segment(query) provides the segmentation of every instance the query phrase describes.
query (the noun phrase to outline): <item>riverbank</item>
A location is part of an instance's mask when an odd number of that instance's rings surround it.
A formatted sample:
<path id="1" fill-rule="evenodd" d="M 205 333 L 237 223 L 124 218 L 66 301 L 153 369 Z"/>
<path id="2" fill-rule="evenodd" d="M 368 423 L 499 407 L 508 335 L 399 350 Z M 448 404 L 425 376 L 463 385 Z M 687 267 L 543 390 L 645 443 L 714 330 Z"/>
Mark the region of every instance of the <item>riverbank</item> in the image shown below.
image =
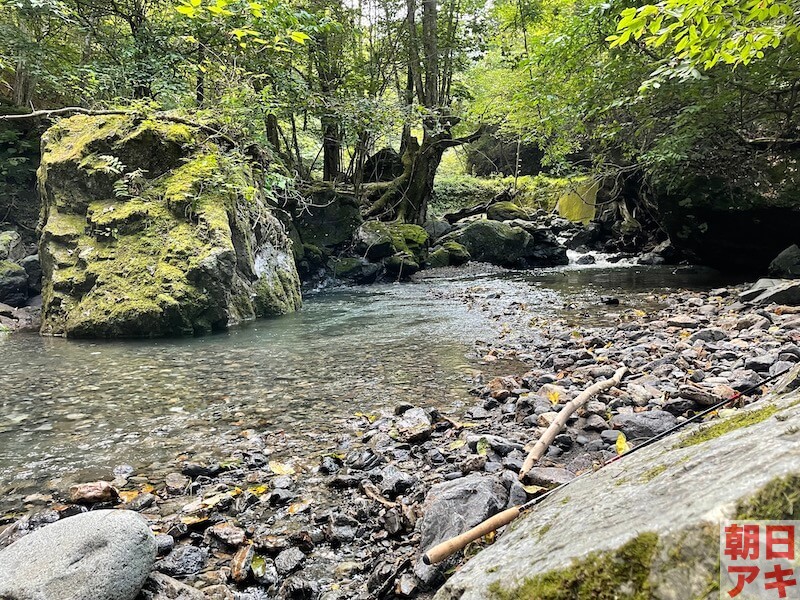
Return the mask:
<path id="1" fill-rule="evenodd" d="M 706 406 L 800 361 L 800 316 L 776 308 L 752 309 L 737 300 L 741 286 L 713 290 L 662 290 L 603 299 L 589 288 L 583 301 L 573 299 L 563 307 L 545 289 L 533 304 L 503 286 L 501 280 L 430 291 L 436 301 L 458 303 L 498 324 L 499 334 L 482 340 L 472 350 L 479 370 L 472 374 L 472 399 L 466 399 L 462 409 L 443 398 L 441 402 L 420 398 L 419 404 L 384 396 L 381 409 L 362 411 L 339 424 L 324 450 L 307 451 L 315 434 L 251 426 L 254 423 L 242 414 L 240 426 L 214 433 L 219 455 L 227 460 L 204 461 L 204 455 L 177 454 L 166 475 L 120 465 L 114 470 L 113 492 L 88 505 L 93 509 L 114 506 L 140 511 L 158 535 L 160 559 L 155 569 L 202 591 L 205 598 L 379 598 L 425 596 L 443 580 L 439 573 L 418 563 L 420 548 L 508 505 L 522 502 L 615 456 L 613 450 L 621 430 L 633 446 Z M 631 372 L 619 387 L 594 399 L 571 421 L 525 482 L 516 479 L 526 448 L 567 401 L 624 362 Z M 69 489 L 27 495 L 23 501 L 26 516 L 1 535 L 6 543 L 31 529 L 85 509 L 88 502 L 71 502 Z M 72 501 L 80 500 L 86 489 L 75 488 Z M 480 490 L 478 504 L 467 503 Z"/>

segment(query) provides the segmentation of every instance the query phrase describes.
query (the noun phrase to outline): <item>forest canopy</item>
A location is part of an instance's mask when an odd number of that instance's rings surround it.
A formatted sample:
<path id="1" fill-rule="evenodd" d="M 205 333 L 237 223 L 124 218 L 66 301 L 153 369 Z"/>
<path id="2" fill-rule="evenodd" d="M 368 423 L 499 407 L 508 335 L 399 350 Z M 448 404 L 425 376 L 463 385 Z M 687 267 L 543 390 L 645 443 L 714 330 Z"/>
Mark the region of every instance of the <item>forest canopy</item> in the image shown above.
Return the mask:
<path id="1" fill-rule="evenodd" d="M 269 147 L 291 180 L 308 181 L 317 178 L 360 186 L 365 182 L 365 166 L 374 152 L 389 145 L 402 157 L 402 173 L 370 190 L 367 217 L 423 222 L 436 174 L 446 150 L 469 144 L 490 131 L 496 138 L 540 148 L 544 167 L 555 174 L 589 173 L 618 182 L 617 189 L 634 182 L 645 201 L 651 184 L 670 185 L 691 165 L 698 170 L 711 163 L 729 180 L 747 176 L 754 152 L 792 152 L 800 143 L 797 112 L 800 90 L 800 8 L 795 0 L 666 0 L 652 4 L 582 0 L 343 0 L 246 1 L 236 0 L 4 0 L 0 1 L 0 62 L 3 102 L 15 112 L 74 106 L 92 109 L 122 108 L 133 111 L 174 111 L 208 123 L 228 135 Z"/>

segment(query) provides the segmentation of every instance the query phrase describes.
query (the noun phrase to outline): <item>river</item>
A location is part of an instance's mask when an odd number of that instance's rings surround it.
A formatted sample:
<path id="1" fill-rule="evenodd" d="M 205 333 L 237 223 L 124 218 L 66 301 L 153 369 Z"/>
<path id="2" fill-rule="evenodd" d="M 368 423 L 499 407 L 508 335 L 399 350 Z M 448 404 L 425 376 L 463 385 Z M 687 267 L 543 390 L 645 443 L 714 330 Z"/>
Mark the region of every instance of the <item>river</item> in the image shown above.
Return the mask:
<path id="1" fill-rule="evenodd" d="M 199 338 L 113 341 L 66 340 L 26 334 L 0 336 L 2 363 L 0 394 L 0 511 L 20 509 L 19 499 L 33 492 L 63 490 L 75 482 L 111 477 L 115 465 L 131 464 L 137 472 L 159 472 L 179 454 L 225 459 L 217 440 L 245 428 L 286 432 L 311 453 L 319 451 L 355 412 L 375 413 L 405 402 L 455 412 L 473 402 L 469 392 L 476 378 L 525 367 L 520 365 L 482 363 L 475 341 L 489 342 L 525 328 L 535 336 L 535 321 L 556 313 L 574 315 L 576 320 L 609 320 L 622 311 L 658 301 L 659 295 L 681 288 L 704 289 L 724 283 L 704 272 L 673 274 L 673 268 L 604 266 L 516 272 L 468 270 L 461 275 L 429 276 L 415 283 L 327 289 L 307 295 L 302 311 L 290 316 L 254 322 L 222 334 Z M 507 306 L 524 303 L 532 320 L 510 322 L 505 318 Z M 621 306 L 604 306 L 599 300 L 604 294 L 621 298 Z"/>

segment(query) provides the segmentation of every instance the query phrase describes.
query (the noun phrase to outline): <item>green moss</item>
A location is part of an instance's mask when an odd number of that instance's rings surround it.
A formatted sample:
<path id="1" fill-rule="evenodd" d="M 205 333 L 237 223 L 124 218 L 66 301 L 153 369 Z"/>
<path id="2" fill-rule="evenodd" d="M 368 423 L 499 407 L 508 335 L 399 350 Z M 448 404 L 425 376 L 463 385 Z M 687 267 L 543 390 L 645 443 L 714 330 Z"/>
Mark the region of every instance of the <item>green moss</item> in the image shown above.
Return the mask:
<path id="1" fill-rule="evenodd" d="M 748 499 L 739 503 L 736 513 L 736 519 L 747 520 L 800 520 L 800 475 L 790 475 L 786 477 L 774 479 Z"/>
<path id="2" fill-rule="evenodd" d="M 335 276 L 340 277 L 347 277 L 359 273 L 362 268 L 362 262 L 359 258 L 343 257 L 331 259 L 332 270 Z"/>
<path id="3" fill-rule="evenodd" d="M 0 277 L 6 277 L 23 275 L 26 273 L 24 268 L 17 264 L 4 260 L 0 262 Z"/>
<path id="4" fill-rule="evenodd" d="M 67 214 L 51 209 L 49 213 L 45 227 L 43 229 L 43 235 L 47 238 L 64 242 L 76 239 L 85 232 L 87 226 L 86 217 L 79 215 Z"/>
<path id="5" fill-rule="evenodd" d="M 659 465 L 652 468 L 647 471 L 640 477 L 640 481 L 644 483 L 651 481 L 653 479 L 667 470 L 668 467 L 665 465 Z"/>
<path id="6" fill-rule="evenodd" d="M 41 171 L 45 202 L 45 225 L 40 250 L 45 282 L 43 288 L 43 332 L 79 337 L 119 337 L 205 333 L 254 316 L 282 314 L 300 306 L 299 284 L 286 237 L 263 202 L 249 164 L 235 153 L 225 154 L 211 142 L 200 143 L 191 127 L 166 121 L 124 119 L 108 121 L 101 119 L 69 119 L 49 132 Z M 126 199 L 115 198 L 106 173 L 102 179 L 90 172 L 98 157 L 110 152 L 121 161 L 142 169 L 144 182 L 136 197 Z M 263 276 L 256 280 L 256 245 L 275 248 Z"/>
<path id="7" fill-rule="evenodd" d="M 82 115 L 78 115 L 68 119 L 64 119 L 48 131 L 45 137 L 46 160 L 51 163 L 71 162 L 81 162 L 85 157 L 94 153 L 97 149 L 107 147 L 113 138 L 119 136 L 124 130 L 129 121 L 125 116 L 113 116 L 94 117 Z"/>
<path id="8" fill-rule="evenodd" d="M 568 568 L 555 570 L 527 579 L 517 588 L 506 588 L 499 582 L 492 584 L 488 590 L 496 600 L 644 600 L 650 598 L 649 575 L 658 543 L 658 536 L 654 533 L 642 533 L 615 551 L 593 553 L 575 562 Z"/>
<path id="9" fill-rule="evenodd" d="M 735 430 L 753 425 L 761 422 L 771 417 L 779 410 L 777 406 L 771 404 L 759 409 L 743 411 L 735 415 L 721 420 L 717 423 L 706 427 L 702 427 L 681 440 L 676 447 L 683 448 L 709 441 Z"/>

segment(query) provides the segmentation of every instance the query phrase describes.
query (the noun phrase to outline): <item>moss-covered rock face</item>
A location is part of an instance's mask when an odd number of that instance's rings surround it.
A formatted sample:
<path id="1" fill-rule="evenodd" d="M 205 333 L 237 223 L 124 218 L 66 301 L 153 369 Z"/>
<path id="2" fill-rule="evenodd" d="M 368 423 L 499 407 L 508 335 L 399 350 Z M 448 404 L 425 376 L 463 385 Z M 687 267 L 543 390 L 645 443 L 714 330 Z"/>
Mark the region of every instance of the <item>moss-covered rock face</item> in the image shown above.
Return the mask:
<path id="1" fill-rule="evenodd" d="M 165 121 L 136 120 L 119 116 L 93 117 L 79 116 L 61 121 L 45 134 L 39 178 L 42 198 L 40 253 L 43 272 L 43 334 L 77 337 L 128 337 L 208 333 L 253 317 L 285 314 L 300 306 L 299 282 L 287 233 L 264 203 L 251 167 L 236 154 L 224 152 L 190 127 Z"/>
<path id="2" fill-rule="evenodd" d="M 467 562 L 439 591 L 434 600 L 465 600 L 682 599 L 719 599 L 719 528 L 728 519 L 778 520 L 800 518 L 800 432 L 795 424 L 800 417 L 800 390 L 781 394 L 780 389 L 792 389 L 791 381 L 799 375 L 796 368 L 760 404 L 710 424 L 692 426 L 672 440 L 665 440 L 570 484 L 544 501 L 510 525 L 495 543 Z"/>
<path id="3" fill-rule="evenodd" d="M 470 254 L 464 246 L 454 241 L 446 241 L 431 252 L 428 259 L 427 265 L 432 268 L 438 267 L 457 266 L 464 264 L 470 260 Z"/>

